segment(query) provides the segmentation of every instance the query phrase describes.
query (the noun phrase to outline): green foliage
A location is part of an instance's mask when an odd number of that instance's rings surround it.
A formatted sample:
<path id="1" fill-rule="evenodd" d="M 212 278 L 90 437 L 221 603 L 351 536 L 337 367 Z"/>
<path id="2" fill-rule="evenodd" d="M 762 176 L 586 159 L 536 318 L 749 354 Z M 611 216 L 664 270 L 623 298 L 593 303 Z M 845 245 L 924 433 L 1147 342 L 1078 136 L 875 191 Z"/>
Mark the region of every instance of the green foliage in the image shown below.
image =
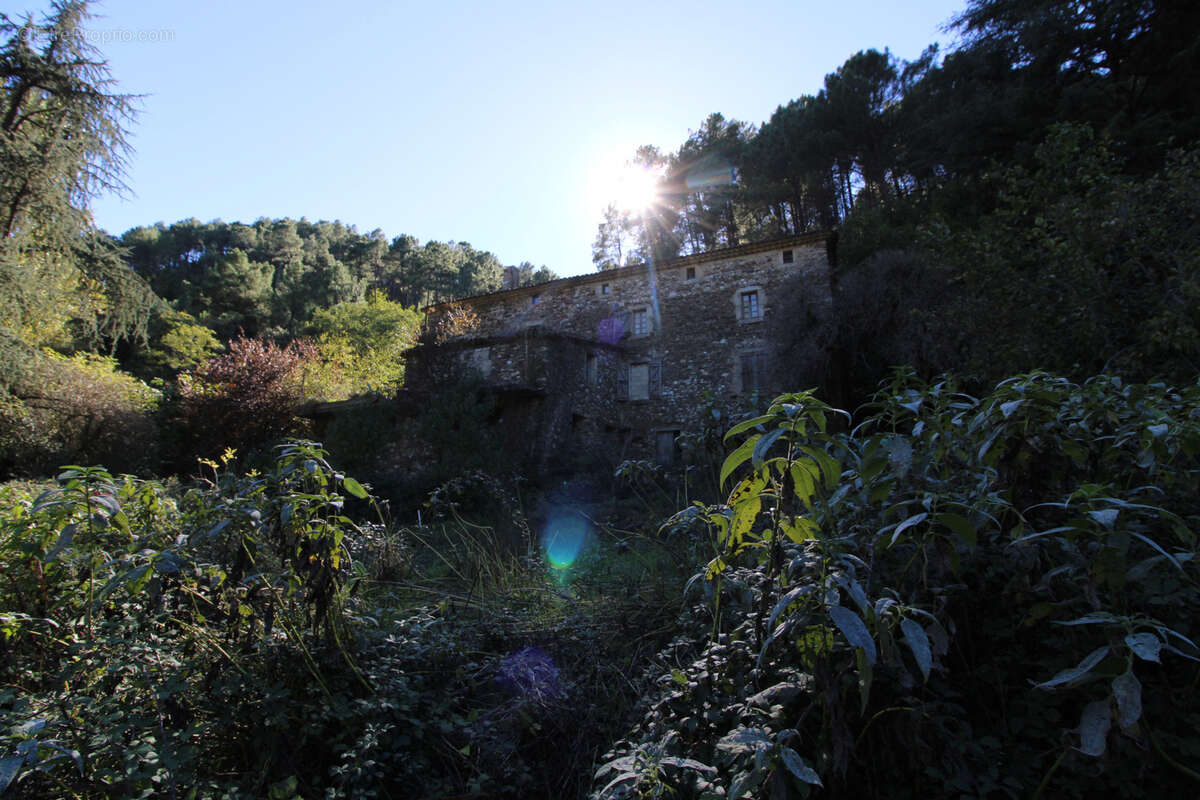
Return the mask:
<path id="1" fill-rule="evenodd" d="M 129 471 L 144 471 L 153 466 L 156 452 L 156 431 L 152 415 L 159 393 L 116 368 L 116 359 L 83 353 L 68 357 L 49 351 L 39 351 L 12 342 L 6 348 L 0 338 L 0 359 L 12 358 L 13 369 L 0 377 L 0 474 L 44 475 L 64 460 L 107 460 Z"/>
<path id="2" fill-rule="evenodd" d="M 251 224 L 190 220 L 133 229 L 122 235 L 119 243 L 127 249 L 126 263 L 177 310 L 190 314 L 225 340 L 241 334 L 252 336 L 294 336 L 309 327 L 341 329 L 352 312 L 382 314 L 380 300 L 367 300 L 371 313 L 361 309 L 371 290 L 384 292 L 386 299 L 407 308 L 490 291 L 500 287 L 502 267 L 493 254 L 475 249 L 465 242 L 426 242 L 422 247 L 414 237 L 398 236 L 389 244 L 379 230 L 360 235 L 353 227 L 336 222 L 262 218 Z M 314 316 L 344 306 L 336 318 Z M 350 343 L 355 353 L 360 342 Z M 552 274 L 542 268 L 542 277 Z"/>
<path id="3" fill-rule="evenodd" d="M 0 527 L 2 633 L 6 643 L 0 663 L 5 688 L 0 694 L 3 767 L 0 791 L 17 786 L 24 796 L 129 797 L 192 790 L 195 796 L 218 796 L 223 787 L 238 796 L 266 794 L 266 780 L 283 780 L 277 747 L 312 745 L 309 731 L 290 736 L 287 729 L 316 711 L 320 697 L 335 707 L 364 692 L 363 679 L 345 649 L 345 602 L 351 577 L 347 540 L 361 533 L 342 511 L 347 498 L 368 496 L 357 482 L 334 471 L 319 448 L 305 441 L 284 446 L 270 472 L 238 476 L 228 468 L 228 458 L 210 464 L 212 477 L 176 501 L 160 484 L 113 477 L 101 468 L 66 467 L 57 486 L 35 498 L 7 497 Z M 217 778 L 224 770 L 247 776 L 242 784 Z"/>
<path id="4" fill-rule="evenodd" d="M 661 657 L 665 672 L 639 726 L 608 755 L 596 779 L 594 797 L 653 796 L 664 786 L 680 797 L 807 796 L 815 784 L 836 796 L 1089 796 L 1101 790 L 1140 797 L 1142 782 L 1181 793 L 1194 789 L 1195 722 L 1200 712 L 1190 695 L 1200 651 L 1195 643 L 1197 488 L 1200 484 L 1200 386 L 1177 389 L 1101 376 L 1081 385 L 1041 372 L 1011 378 L 982 400 L 959 392 L 951 379 L 927 385 L 902 372 L 877 395 L 869 417 L 849 434 L 830 430 L 831 410 L 807 394 L 780 396 L 766 413 L 729 429 L 736 445 L 721 470 L 734 489 L 720 506 L 695 505 L 677 514 L 668 529 L 707 542 L 711 560 L 691 583 L 703 602 L 695 607 L 693 634 Z"/>
<path id="5" fill-rule="evenodd" d="M 68 347 L 83 337 L 91 344 L 123 338 L 141 338 L 156 299 L 136 277 L 123 267 L 110 243 L 95 235 L 87 208 L 90 199 L 105 191 L 120 190 L 126 152 L 125 126 L 134 114 L 131 97 L 112 93 L 107 66 L 84 36 L 83 26 L 89 15 L 87 2 L 63 2 L 37 22 L 31 14 L 20 21 L 0 13 L 0 34 L 6 38 L 0 50 L 0 323 L 7 334 L 34 346 Z"/>
<path id="6" fill-rule="evenodd" d="M 442 492 L 436 504 L 453 512 L 445 526 L 393 530 L 349 518 L 370 501 L 365 487 L 336 470 L 313 442 L 294 441 L 280 448 L 275 462 L 262 472 L 238 472 L 232 453 L 205 463 L 206 476 L 187 491 L 109 474 L 101 468 L 66 467 L 54 488 L 0 487 L 0 756 L 0 795 L 7 797 L 375 797 L 481 795 L 581 797 L 592 753 L 610 739 L 639 690 L 639 656 L 626 648 L 622 630 L 642 630 L 647 653 L 661 644 L 679 586 L 596 541 L 578 572 L 550 568 L 530 548 L 527 528 L 520 553 L 505 553 L 491 525 L 522 513 L 519 505 L 487 479 L 470 477 Z M 462 502 L 471 495 L 484 496 L 500 516 Z"/>
<path id="7" fill-rule="evenodd" d="M 404 380 L 404 354 L 415 342 L 423 316 L 420 312 L 390 301 L 382 291 L 373 290 L 364 302 L 346 303 L 316 312 L 309 326 L 309 332 L 316 340 L 320 361 L 310 378 L 318 378 L 318 372 L 337 376 L 324 378 L 333 385 L 324 393 L 310 390 L 310 396 L 326 399 L 339 399 L 368 392 L 387 392 L 395 390 Z"/>
<path id="8" fill-rule="evenodd" d="M 183 312 L 167 311 L 159 315 L 159 329 L 144 357 L 149 369 L 158 374 L 173 375 L 178 372 L 193 370 L 220 352 L 223 348 L 214 331 L 196 323 L 195 317 Z"/>
<path id="9" fill-rule="evenodd" d="M 949 308 L 935 312 L 959 340 L 961 369 L 991 379 L 1036 365 L 1075 376 L 1110 368 L 1135 379 L 1183 379 L 1195 374 L 1194 354 L 1200 339 L 1200 299 L 1196 295 L 1200 267 L 1198 230 L 1190 222 L 1200 211 L 1200 159 L 1195 151 L 1175 153 L 1161 170 L 1140 180 L 1124 176 L 1107 145 L 1085 128 L 1060 125 L 1037 151 L 1035 169 L 1016 167 L 1002 172 L 989 182 L 997 191 L 997 207 L 968 228 L 954 228 L 942 217 L 925 223 L 933 260 L 955 288 Z M 984 331 L 1005 330 L 1000 342 Z"/>

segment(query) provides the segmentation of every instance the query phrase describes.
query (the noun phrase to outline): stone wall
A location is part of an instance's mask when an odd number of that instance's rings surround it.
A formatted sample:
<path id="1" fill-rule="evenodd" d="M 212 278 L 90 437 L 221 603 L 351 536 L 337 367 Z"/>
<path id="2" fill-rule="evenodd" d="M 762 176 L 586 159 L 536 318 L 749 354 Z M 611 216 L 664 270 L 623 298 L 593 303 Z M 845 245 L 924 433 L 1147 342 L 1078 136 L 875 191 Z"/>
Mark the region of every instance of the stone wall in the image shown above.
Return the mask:
<path id="1" fill-rule="evenodd" d="M 565 448 L 590 448 L 632 457 L 656 457 L 675 432 L 690 429 L 702 391 L 743 396 L 755 391 L 767 398 L 780 391 L 807 388 L 819 377 L 823 353 L 811 344 L 830 310 L 828 235 L 818 234 L 754 244 L 665 262 L 652 270 L 641 264 L 458 301 L 478 315 L 477 327 L 442 346 L 457 350 L 459 359 L 497 389 L 538 398 L 538 446 L 549 459 Z M 426 309 L 433 318 L 450 311 L 452 303 Z"/>

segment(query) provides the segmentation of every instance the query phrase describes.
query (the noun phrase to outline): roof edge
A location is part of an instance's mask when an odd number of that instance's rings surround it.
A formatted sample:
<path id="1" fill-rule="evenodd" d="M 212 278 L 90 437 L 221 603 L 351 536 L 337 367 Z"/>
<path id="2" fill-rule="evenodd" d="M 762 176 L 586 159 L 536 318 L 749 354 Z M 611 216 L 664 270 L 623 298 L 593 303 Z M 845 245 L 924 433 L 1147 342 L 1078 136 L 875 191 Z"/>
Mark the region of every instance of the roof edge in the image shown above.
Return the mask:
<path id="1" fill-rule="evenodd" d="M 424 307 L 422 311 L 428 314 L 462 302 L 491 301 L 537 294 L 549 287 L 570 287 L 605 282 L 612 279 L 630 276 L 646 271 L 647 263 L 638 264 L 562 278 L 512 289 L 505 289 L 441 302 Z M 669 259 L 656 264 L 657 268 L 662 269 L 701 264 L 710 261 L 786 248 L 790 245 L 803 245 L 827 240 L 835 235 L 831 230 L 745 244 Z"/>

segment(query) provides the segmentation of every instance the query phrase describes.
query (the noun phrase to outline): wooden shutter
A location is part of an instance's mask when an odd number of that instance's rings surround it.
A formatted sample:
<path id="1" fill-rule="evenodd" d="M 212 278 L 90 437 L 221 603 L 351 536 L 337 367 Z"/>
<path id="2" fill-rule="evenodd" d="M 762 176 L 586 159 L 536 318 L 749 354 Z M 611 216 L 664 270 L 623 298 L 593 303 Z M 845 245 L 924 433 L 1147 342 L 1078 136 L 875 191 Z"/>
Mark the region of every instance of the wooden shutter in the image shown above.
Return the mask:
<path id="1" fill-rule="evenodd" d="M 617 379 L 617 399 L 622 400 L 629 400 L 629 365 L 624 363 L 618 364 Z"/>
<path id="2" fill-rule="evenodd" d="M 657 397 L 661 395 L 662 386 L 661 371 L 661 361 L 651 362 L 648 366 L 648 393 L 650 397 Z"/>

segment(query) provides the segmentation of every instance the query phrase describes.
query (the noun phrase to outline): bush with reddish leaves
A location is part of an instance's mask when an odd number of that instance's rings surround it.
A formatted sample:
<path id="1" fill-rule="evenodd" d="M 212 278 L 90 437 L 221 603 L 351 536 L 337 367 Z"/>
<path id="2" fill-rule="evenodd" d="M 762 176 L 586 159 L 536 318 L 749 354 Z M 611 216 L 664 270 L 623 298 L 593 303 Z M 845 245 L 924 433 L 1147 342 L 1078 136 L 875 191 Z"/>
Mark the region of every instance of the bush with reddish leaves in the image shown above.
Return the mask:
<path id="1" fill-rule="evenodd" d="M 228 352 L 179 377 L 177 399 L 179 434 L 177 465 L 185 470 L 193 467 L 197 458 L 218 454 L 229 446 L 243 452 L 259 449 L 289 434 L 299 432 L 303 424 L 295 414 L 304 397 L 304 370 L 318 358 L 316 347 L 301 339 L 282 347 L 266 340 L 241 337 L 228 343 Z"/>

